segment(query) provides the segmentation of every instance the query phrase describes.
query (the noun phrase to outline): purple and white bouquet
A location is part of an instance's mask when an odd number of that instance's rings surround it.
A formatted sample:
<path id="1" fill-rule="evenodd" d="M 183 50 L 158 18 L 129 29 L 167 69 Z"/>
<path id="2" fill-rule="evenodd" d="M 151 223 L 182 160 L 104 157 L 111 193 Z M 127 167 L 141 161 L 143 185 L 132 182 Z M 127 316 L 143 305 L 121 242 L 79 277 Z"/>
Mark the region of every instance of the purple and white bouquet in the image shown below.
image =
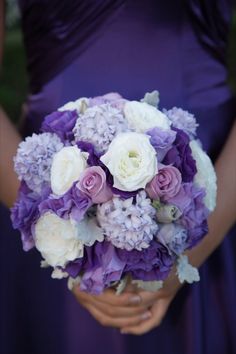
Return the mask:
<path id="1" fill-rule="evenodd" d="M 42 266 L 53 266 L 52 278 L 68 278 L 68 286 L 79 283 L 82 290 L 92 293 L 98 294 L 108 287 L 117 286 L 117 292 L 121 292 L 125 287 L 127 279 L 143 289 L 158 290 L 175 264 L 180 282 L 191 282 L 199 280 L 198 270 L 188 263 L 188 259 L 184 252 L 193 247 L 208 233 L 207 217 L 214 208 L 216 201 L 216 176 L 211 161 L 196 138 L 197 123 L 193 115 L 179 108 L 160 111 L 158 107 L 158 91 L 146 94 L 140 102 L 127 100 L 115 93 L 93 98 L 81 98 L 62 107 L 44 118 L 40 134 L 34 134 L 20 143 L 15 160 L 15 169 L 21 182 L 18 198 L 11 212 L 13 227 L 20 230 L 24 251 L 36 247 L 43 257 Z"/>

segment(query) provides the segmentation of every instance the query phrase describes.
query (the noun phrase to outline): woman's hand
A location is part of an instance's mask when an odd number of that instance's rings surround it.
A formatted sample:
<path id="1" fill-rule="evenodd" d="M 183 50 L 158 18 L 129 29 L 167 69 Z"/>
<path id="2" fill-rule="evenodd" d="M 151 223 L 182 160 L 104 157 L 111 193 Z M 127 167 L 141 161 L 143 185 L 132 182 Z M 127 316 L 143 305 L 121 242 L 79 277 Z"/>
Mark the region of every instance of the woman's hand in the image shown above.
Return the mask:
<path id="1" fill-rule="evenodd" d="M 91 295 L 84 292 L 80 291 L 79 287 L 74 287 L 73 292 L 80 304 L 87 309 L 90 313 L 98 322 L 104 326 L 122 328 L 136 327 L 151 316 L 151 312 L 147 309 L 149 307 L 142 303 L 142 299 L 140 295 L 134 291 L 134 289 L 125 292 L 120 295 L 116 295 L 115 290 L 111 289 L 105 290 L 103 294 L 99 295 Z"/>
<path id="2" fill-rule="evenodd" d="M 74 288 L 73 291 L 77 299 L 90 313 L 98 322 L 105 326 L 116 327 L 121 329 L 121 333 L 139 334 L 143 334 L 160 324 L 171 302 L 181 285 L 178 280 L 174 270 L 173 270 L 164 284 L 164 287 L 160 290 L 156 292 L 149 292 L 138 289 L 134 287 L 129 287 L 122 295 L 117 296 L 114 290 L 110 289 L 106 290 L 103 294 L 97 296 L 88 294 L 84 292 L 80 291 L 78 287 Z"/>

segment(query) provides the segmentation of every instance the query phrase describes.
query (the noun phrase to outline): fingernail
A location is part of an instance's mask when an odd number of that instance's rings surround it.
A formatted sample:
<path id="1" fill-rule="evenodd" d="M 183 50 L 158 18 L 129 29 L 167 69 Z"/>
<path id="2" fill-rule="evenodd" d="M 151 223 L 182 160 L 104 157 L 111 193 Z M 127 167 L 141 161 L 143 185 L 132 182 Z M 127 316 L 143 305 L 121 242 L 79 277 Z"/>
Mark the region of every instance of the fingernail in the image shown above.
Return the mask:
<path id="1" fill-rule="evenodd" d="M 141 302 L 141 297 L 137 295 L 130 297 L 129 300 L 130 304 L 140 304 Z"/>
<path id="2" fill-rule="evenodd" d="M 125 330 L 121 330 L 120 333 L 123 334 L 128 334 L 129 332 Z"/>
<path id="3" fill-rule="evenodd" d="M 143 320 L 145 320 L 150 318 L 152 314 L 150 313 L 152 312 L 148 311 L 144 313 L 139 317 Z"/>

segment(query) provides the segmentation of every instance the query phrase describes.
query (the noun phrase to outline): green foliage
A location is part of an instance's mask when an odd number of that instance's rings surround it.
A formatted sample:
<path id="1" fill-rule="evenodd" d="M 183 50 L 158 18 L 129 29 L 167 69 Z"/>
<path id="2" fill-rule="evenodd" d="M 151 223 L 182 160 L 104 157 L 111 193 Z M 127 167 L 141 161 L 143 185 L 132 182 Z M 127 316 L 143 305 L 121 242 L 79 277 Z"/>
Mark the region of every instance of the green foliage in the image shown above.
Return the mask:
<path id="1" fill-rule="evenodd" d="M 27 80 L 25 58 L 22 42 L 21 32 L 18 29 L 9 31 L 6 34 L 4 49 L 4 54 L 2 67 L 0 81 L 0 103 L 6 111 L 10 118 L 15 122 L 19 120 L 21 113 L 21 106 L 25 99 L 27 88 Z"/>

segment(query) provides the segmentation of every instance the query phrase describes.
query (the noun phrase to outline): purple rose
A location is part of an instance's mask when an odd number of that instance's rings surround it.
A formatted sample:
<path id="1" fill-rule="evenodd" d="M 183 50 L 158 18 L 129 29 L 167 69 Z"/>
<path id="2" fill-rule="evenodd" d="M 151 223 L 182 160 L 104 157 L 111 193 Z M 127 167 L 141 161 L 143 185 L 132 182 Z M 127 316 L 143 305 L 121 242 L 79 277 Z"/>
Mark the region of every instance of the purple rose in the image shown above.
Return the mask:
<path id="1" fill-rule="evenodd" d="M 106 175 L 102 168 L 99 166 L 92 166 L 94 167 L 89 167 L 81 174 L 79 182 L 77 183 L 77 187 L 84 193 L 90 197 L 93 203 L 97 204 L 106 202 L 111 199 L 112 199 L 113 195 L 111 190 L 109 187 L 106 182 Z"/>
<path id="2" fill-rule="evenodd" d="M 166 154 L 162 163 L 166 165 L 172 165 L 179 169 L 181 173 L 183 182 L 192 182 L 194 177 L 197 172 L 196 163 L 192 156 L 192 152 L 189 144 L 190 140 L 187 134 L 181 130 L 175 128 L 174 130 L 177 132 L 176 138 L 172 147 Z"/>
<path id="3" fill-rule="evenodd" d="M 48 132 L 55 133 L 61 138 L 62 142 L 71 141 L 75 138 L 72 131 L 75 125 L 76 121 L 78 117 L 76 110 L 72 111 L 67 110 L 69 111 L 56 111 L 46 116 L 42 124 L 42 126 L 41 130 L 44 132 Z"/>
<path id="4" fill-rule="evenodd" d="M 153 179 L 148 183 L 146 187 L 146 191 L 151 199 L 162 199 L 163 201 L 167 201 L 178 193 L 180 189 L 182 180 L 181 175 L 178 169 L 173 166 L 164 166 L 159 169 L 157 176 L 156 174 Z"/>
<path id="5" fill-rule="evenodd" d="M 39 209 L 41 215 L 47 211 L 51 211 L 55 213 L 60 217 L 68 220 L 70 216 L 71 217 L 78 222 L 82 220 L 87 210 L 91 207 L 92 203 L 91 199 L 89 197 L 76 187 L 76 183 L 74 183 L 70 190 L 63 195 L 62 197 L 56 198 L 52 195 L 41 203 L 40 202 Z"/>
<path id="6" fill-rule="evenodd" d="M 158 127 L 156 127 L 147 131 L 147 133 L 150 137 L 150 142 L 155 149 L 157 153 L 158 161 L 161 162 L 166 154 L 170 149 L 176 137 L 176 132 L 172 130 L 164 130 Z"/>
<path id="7" fill-rule="evenodd" d="M 38 207 L 41 202 L 49 195 L 50 191 L 48 187 L 43 188 L 40 195 L 36 193 L 29 189 L 25 182 L 21 182 L 21 185 L 18 193 L 18 197 L 11 211 L 11 218 L 14 230 L 18 228 L 21 233 L 21 237 L 24 251 L 27 251 L 34 247 L 34 241 L 32 233 L 32 227 L 36 222 L 40 215 Z"/>

